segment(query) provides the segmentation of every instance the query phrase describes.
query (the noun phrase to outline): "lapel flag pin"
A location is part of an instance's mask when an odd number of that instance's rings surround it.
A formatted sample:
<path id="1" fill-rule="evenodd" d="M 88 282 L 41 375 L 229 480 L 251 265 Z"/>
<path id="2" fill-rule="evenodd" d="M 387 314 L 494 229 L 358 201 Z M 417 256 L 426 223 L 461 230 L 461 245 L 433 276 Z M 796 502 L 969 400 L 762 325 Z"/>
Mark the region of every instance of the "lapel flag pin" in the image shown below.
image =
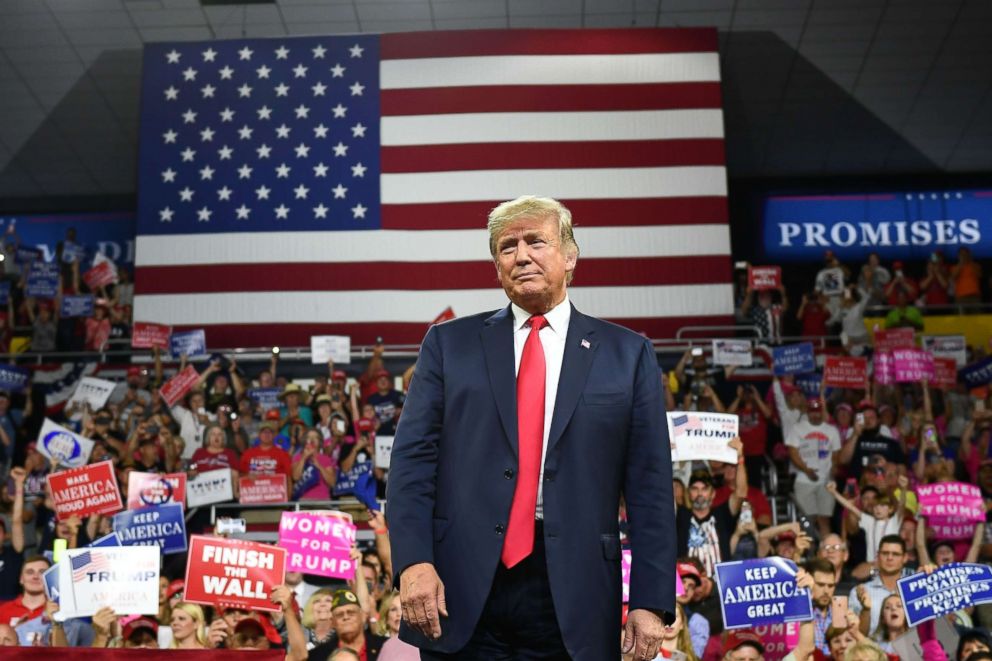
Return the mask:
<path id="1" fill-rule="evenodd" d="M 588 350 L 591 346 L 590 342 L 586 339 L 582 339 L 580 345 L 584 348 Z"/>

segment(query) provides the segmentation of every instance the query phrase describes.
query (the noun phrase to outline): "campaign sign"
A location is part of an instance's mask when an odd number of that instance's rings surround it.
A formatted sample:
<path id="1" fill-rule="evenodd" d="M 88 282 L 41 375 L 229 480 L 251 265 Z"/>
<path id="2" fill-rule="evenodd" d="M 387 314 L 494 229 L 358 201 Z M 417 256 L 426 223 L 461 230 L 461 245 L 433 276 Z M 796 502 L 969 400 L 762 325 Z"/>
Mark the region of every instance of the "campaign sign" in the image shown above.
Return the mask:
<path id="1" fill-rule="evenodd" d="M 935 539 L 969 539 L 973 536 L 976 523 L 985 521 L 985 508 L 980 488 L 975 485 L 957 482 L 943 482 L 918 486 L 916 490 L 921 514 L 927 518 L 927 523 L 934 531 Z"/>
<path id="2" fill-rule="evenodd" d="M 930 353 L 919 349 L 910 349 L 905 348 L 892 350 L 892 355 L 895 381 L 900 383 L 917 382 L 924 378 L 932 379 L 934 374 L 933 358 Z"/>
<path id="3" fill-rule="evenodd" d="M 275 586 L 284 584 L 286 568 L 286 550 L 275 546 L 243 540 L 194 535 L 189 540 L 188 562 L 185 577 L 184 600 L 191 603 L 277 612 L 280 608 L 270 600 L 270 590 Z"/>
<path id="4" fill-rule="evenodd" d="M 50 459 L 55 466 L 78 467 L 84 466 L 88 461 L 94 445 L 93 441 L 78 435 L 46 418 L 39 434 L 37 445 L 38 451 Z"/>
<path id="5" fill-rule="evenodd" d="M 189 359 L 196 358 L 206 357 L 207 351 L 205 332 L 203 329 L 180 332 L 173 332 L 170 337 L 170 352 L 173 358 L 180 358 L 184 353 Z"/>
<path id="6" fill-rule="evenodd" d="M 938 388 L 952 388 L 956 385 L 957 379 L 957 365 L 955 359 L 943 357 L 933 357 L 934 375 L 931 385 Z"/>
<path id="7" fill-rule="evenodd" d="M 337 479 L 332 491 L 332 496 L 352 495 L 354 494 L 359 481 L 363 475 L 373 470 L 373 461 L 357 461 L 348 472 L 338 469 L 337 475 Z"/>
<path id="8" fill-rule="evenodd" d="M 248 397 L 258 406 L 264 411 L 279 408 L 281 404 L 278 398 L 282 391 L 281 388 L 275 387 L 273 388 L 252 388 L 247 391 Z"/>
<path id="9" fill-rule="evenodd" d="M 134 510 L 128 510 L 115 514 L 113 520 L 113 528 L 124 546 L 154 546 L 161 549 L 162 554 L 182 553 L 186 551 L 186 531 L 183 506 L 177 503 L 162 505 Z"/>
<path id="10" fill-rule="evenodd" d="M 939 568 L 929 575 L 920 573 L 900 579 L 897 585 L 906 613 L 908 625 L 914 627 L 923 622 L 978 604 L 992 602 L 992 566 L 984 564 L 958 563 L 950 563 Z"/>
<path id="11" fill-rule="evenodd" d="M 42 251 L 37 248 L 22 245 L 17 248 L 16 253 L 15 261 L 20 264 L 25 265 L 32 263 L 36 260 L 43 259 Z"/>
<path id="12" fill-rule="evenodd" d="M 878 352 L 883 351 L 890 351 L 900 348 L 911 348 L 915 347 L 915 332 L 913 328 L 904 327 L 876 330 L 874 334 L 874 351 Z"/>
<path id="13" fill-rule="evenodd" d="M 759 636 L 764 644 L 765 650 L 763 657 L 765 661 L 781 661 L 794 649 L 798 646 L 799 638 L 799 622 L 794 621 L 772 624 L 767 624 L 755 626 L 751 629 Z"/>
<path id="14" fill-rule="evenodd" d="M 816 371 L 814 348 L 811 342 L 796 344 L 772 348 L 773 366 L 773 374 L 780 375 L 808 373 Z"/>
<path id="15" fill-rule="evenodd" d="M 74 514 L 82 518 L 90 515 L 112 513 L 124 509 L 112 462 L 108 460 L 50 474 L 46 478 L 50 487 L 55 506 L 56 516 L 59 521 L 67 519 Z"/>
<path id="16" fill-rule="evenodd" d="M 84 281 L 91 291 L 95 291 L 99 288 L 117 282 L 118 276 L 116 269 L 111 261 L 101 261 L 90 269 L 84 272 L 82 276 Z"/>
<path id="17" fill-rule="evenodd" d="M 671 444 L 672 461 L 716 460 L 727 463 L 737 463 L 737 451 L 727 444 L 738 435 L 739 416 L 733 414 L 674 411 L 666 413 Z"/>
<path id="18" fill-rule="evenodd" d="M 48 599 L 58 604 L 60 600 L 59 579 L 60 568 L 58 563 L 50 566 L 43 574 L 45 592 Z"/>
<path id="19" fill-rule="evenodd" d="M 967 361 L 967 343 L 965 335 L 946 335 L 944 336 L 922 336 L 922 343 L 923 349 L 929 352 L 935 357 L 950 358 L 954 359 L 958 367 L 963 367 Z"/>
<path id="20" fill-rule="evenodd" d="M 970 388 L 978 388 L 988 386 L 992 379 L 992 356 L 979 362 L 966 366 L 959 371 L 959 376 L 964 383 Z"/>
<path id="21" fill-rule="evenodd" d="M 357 530 L 349 514 L 333 511 L 303 511 L 299 512 L 283 512 L 280 521 L 278 545 L 287 551 L 286 571 L 296 571 L 323 576 L 346 579 L 354 578 L 356 566 L 350 555 L 351 546 L 355 543 Z"/>
<path id="22" fill-rule="evenodd" d="M 312 364 L 325 364 L 332 360 L 336 363 L 350 363 L 351 353 L 351 340 L 350 336 L 311 336 L 311 360 Z"/>
<path id="23" fill-rule="evenodd" d="M 101 537 L 86 546 L 90 548 L 113 547 L 122 546 L 121 541 L 116 532 L 112 532 Z"/>
<path id="24" fill-rule="evenodd" d="M 390 462 L 394 439 L 394 436 L 375 436 L 375 467 L 387 470 L 390 468 Z"/>
<path id="25" fill-rule="evenodd" d="M 118 613 L 155 615 L 158 611 L 160 552 L 156 547 L 114 547 L 68 549 L 59 564 L 60 615 L 70 618 L 91 616 L 102 607 L 109 607 Z"/>
<path id="26" fill-rule="evenodd" d="M 714 340 L 712 345 L 713 361 L 714 365 L 731 365 L 747 367 L 751 366 L 753 361 L 751 340 L 733 340 L 725 339 L 723 340 Z"/>
<path id="27" fill-rule="evenodd" d="M 137 509 L 145 507 L 163 505 L 171 503 L 179 503 L 181 507 L 185 502 L 187 475 L 183 473 L 161 474 L 134 471 L 128 475 L 128 486 L 127 505 L 128 509 Z"/>
<path id="28" fill-rule="evenodd" d="M 777 266 L 748 266 L 748 283 L 751 289 L 757 291 L 778 289 L 782 285 L 781 274 L 781 268 Z"/>
<path id="29" fill-rule="evenodd" d="M 156 348 L 168 350 L 170 347 L 170 337 L 172 333 L 172 326 L 146 322 L 134 322 L 132 331 L 131 344 L 132 348 Z"/>
<path id="30" fill-rule="evenodd" d="M 826 356 L 824 364 L 823 381 L 827 386 L 843 388 L 861 389 L 865 387 L 867 368 L 867 360 L 861 357 L 839 356 Z"/>
<path id="31" fill-rule="evenodd" d="M 726 629 L 735 629 L 764 624 L 772 624 L 795 621 L 808 621 L 813 619 L 812 606 L 809 591 L 796 586 L 797 566 L 793 562 L 781 557 L 720 563 L 716 565 L 717 580 L 720 591 L 721 608 Z"/>
<path id="32" fill-rule="evenodd" d="M 271 475 L 264 475 L 252 474 L 239 478 L 239 503 L 246 504 L 286 503 L 288 499 L 286 476 L 281 474 Z"/>
<path id="33" fill-rule="evenodd" d="M 43 299 L 54 299 L 58 294 L 60 272 L 59 274 L 59 264 L 37 261 L 32 263 L 27 275 L 25 291 L 25 296 Z"/>
<path id="34" fill-rule="evenodd" d="M 623 549 L 621 555 L 621 567 L 622 589 L 622 603 L 629 603 L 630 580 L 630 576 L 632 557 L 631 549 Z M 676 574 L 677 579 L 680 580 L 677 572 Z"/>
<path id="35" fill-rule="evenodd" d="M 795 375 L 793 382 L 795 386 L 801 389 L 807 398 L 819 398 L 822 380 L 822 375 L 816 371 L 809 373 Z"/>
<path id="36" fill-rule="evenodd" d="M 30 371 L 26 368 L 13 365 L 0 365 L 0 389 L 9 392 L 20 392 L 24 390 L 30 378 Z"/>
<path id="37" fill-rule="evenodd" d="M 93 315 L 94 307 L 94 296 L 88 295 L 66 295 L 62 297 L 60 311 L 61 318 L 69 318 L 88 317 Z"/>
<path id="38" fill-rule="evenodd" d="M 181 400 L 185 395 L 196 383 L 199 379 L 199 374 L 195 367 L 191 365 L 187 365 L 183 371 L 178 373 L 165 382 L 160 389 L 160 395 L 167 405 L 171 407 Z"/>
<path id="39" fill-rule="evenodd" d="M 195 507 L 233 500 L 233 485 L 231 469 L 218 469 L 197 474 L 194 478 L 188 480 L 186 486 L 186 502 L 188 507 Z"/>
<path id="40" fill-rule="evenodd" d="M 891 352 L 884 351 L 882 352 L 875 352 L 873 356 L 873 378 L 876 383 L 882 385 L 890 385 L 895 383 L 895 372 L 894 359 Z"/>
<path id="41" fill-rule="evenodd" d="M 94 377 L 85 376 L 78 382 L 75 390 L 69 401 L 72 402 L 83 402 L 89 405 L 92 410 L 97 410 L 104 407 L 115 389 L 117 385 L 115 382 Z"/>

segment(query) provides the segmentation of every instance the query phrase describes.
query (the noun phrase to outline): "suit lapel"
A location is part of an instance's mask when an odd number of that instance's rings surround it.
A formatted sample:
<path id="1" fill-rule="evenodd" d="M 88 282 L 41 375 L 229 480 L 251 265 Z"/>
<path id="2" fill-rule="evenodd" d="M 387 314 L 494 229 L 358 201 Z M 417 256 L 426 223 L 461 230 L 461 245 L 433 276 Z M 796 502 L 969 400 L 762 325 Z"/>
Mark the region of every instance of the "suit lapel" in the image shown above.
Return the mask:
<path id="1" fill-rule="evenodd" d="M 505 435 L 516 458 L 518 449 L 518 429 L 517 420 L 515 363 L 513 329 L 513 317 L 510 307 L 508 306 L 487 319 L 480 334 L 483 346 L 489 379 Z"/>
<path id="2" fill-rule="evenodd" d="M 576 310 L 573 305 L 571 312 L 556 400 L 548 441 L 548 454 L 554 448 L 571 418 L 585 385 L 598 344 L 594 336 L 595 332 L 587 317 Z"/>

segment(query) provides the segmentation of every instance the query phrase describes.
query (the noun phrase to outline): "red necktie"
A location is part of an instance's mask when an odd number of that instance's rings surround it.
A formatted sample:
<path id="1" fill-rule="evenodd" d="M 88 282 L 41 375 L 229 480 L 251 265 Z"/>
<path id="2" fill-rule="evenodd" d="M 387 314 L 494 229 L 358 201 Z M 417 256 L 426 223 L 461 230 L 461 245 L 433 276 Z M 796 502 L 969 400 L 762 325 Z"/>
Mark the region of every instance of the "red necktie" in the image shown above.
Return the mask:
<path id="1" fill-rule="evenodd" d="M 548 323 L 543 316 L 535 315 L 530 318 L 530 332 L 525 343 L 517 376 L 518 454 L 518 469 L 517 480 L 501 558 L 506 568 L 511 568 L 529 555 L 533 551 L 538 485 L 542 454 L 545 411 L 545 383 L 546 367 L 544 353 L 538 331 Z"/>

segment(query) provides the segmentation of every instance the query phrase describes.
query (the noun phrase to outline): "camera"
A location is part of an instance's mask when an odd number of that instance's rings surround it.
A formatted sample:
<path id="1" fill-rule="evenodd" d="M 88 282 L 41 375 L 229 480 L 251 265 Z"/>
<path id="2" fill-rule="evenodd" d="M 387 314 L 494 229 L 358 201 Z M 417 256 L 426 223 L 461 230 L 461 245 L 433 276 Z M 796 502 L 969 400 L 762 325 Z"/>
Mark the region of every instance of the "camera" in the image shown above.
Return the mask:
<path id="1" fill-rule="evenodd" d="M 694 357 L 698 357 L 703 355 L 703 349 L 700 347 L 695 347 L 691 349 L 691 355 Z"/>

